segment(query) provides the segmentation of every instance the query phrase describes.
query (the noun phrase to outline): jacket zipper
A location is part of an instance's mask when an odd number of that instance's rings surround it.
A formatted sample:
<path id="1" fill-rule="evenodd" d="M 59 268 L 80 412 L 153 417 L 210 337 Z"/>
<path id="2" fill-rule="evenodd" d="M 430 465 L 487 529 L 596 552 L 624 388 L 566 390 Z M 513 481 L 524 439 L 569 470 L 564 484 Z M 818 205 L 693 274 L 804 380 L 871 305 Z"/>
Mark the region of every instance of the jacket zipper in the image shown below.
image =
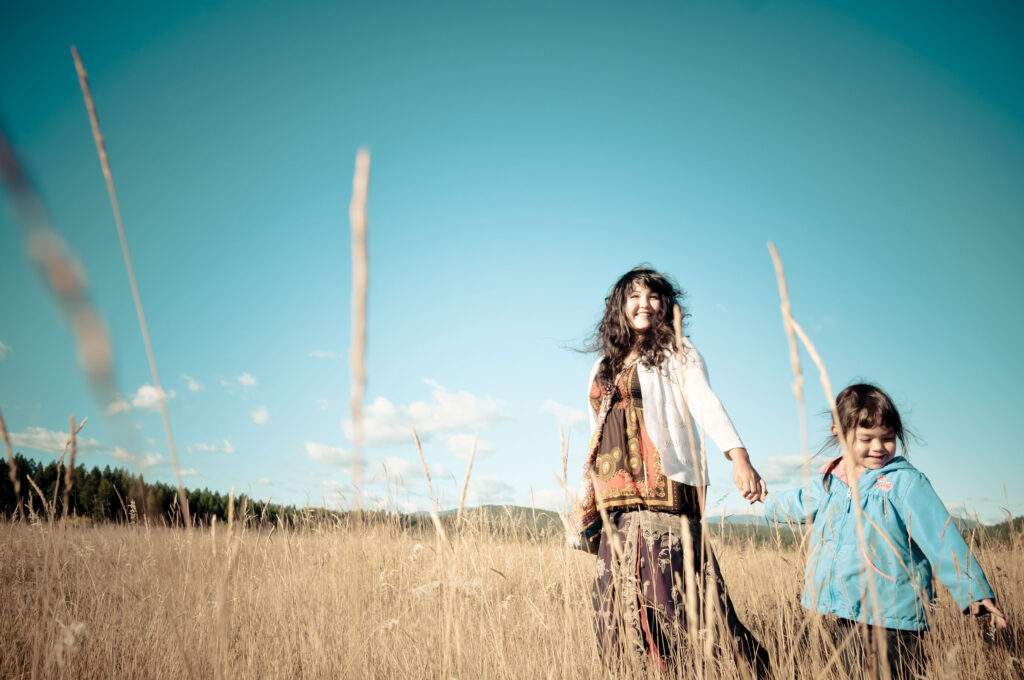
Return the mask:
<path id="1" fill-rule="evenodd" d="M 852 496 L 852 489 L 848 486 L 846 495 L 847 501 L 847 506 L 846 511 L 841 518 L 842 526 L 840 527 L 837 535 L 841 537 L 845 535 L 845 526 L 848 521 L 850 512 L 852 509 L 852 504 L 850 500 Z M 836 590 L 836 582 L 839 578 L 829 578 L 829 591 L 830 601 L 834 602 L 838 601 L 839 596 Z M 836 560 L 836 577 L 839 577 L 838 564 L 839 557 L 837 553 Z"/>

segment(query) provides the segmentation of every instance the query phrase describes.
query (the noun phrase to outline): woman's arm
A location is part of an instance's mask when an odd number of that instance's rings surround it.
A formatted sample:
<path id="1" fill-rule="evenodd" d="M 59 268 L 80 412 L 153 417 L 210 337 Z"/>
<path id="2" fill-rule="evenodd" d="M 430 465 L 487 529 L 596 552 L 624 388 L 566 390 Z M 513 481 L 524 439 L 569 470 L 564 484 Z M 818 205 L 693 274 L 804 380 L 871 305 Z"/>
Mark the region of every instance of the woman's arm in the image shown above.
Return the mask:
<path id="1" fill-rule="evenodd" d="M 688 339 L 684 338 L 685 351 L 683 371 L 683 390 L 689 410 L 696 422 L 722 451 L 726 458 L 733 462 L 733 480 L 743 497 L 752 503 L 758 500 L 763 501 L 767 493 L 766 483 L 751 464 L 749 455 L 721 402 L 711 387 L 705 363 L 699 352 Z"/>
<path id="2" fill-rule="evenodd" d="M 733 462 L 733 476 L 734 482 L 744 497 L 752 503 L 756 501 L 764 502 L 767 495 L 767 488 L 766 483 L 760 476 L 749 460 L 749 455 L 745 448 L 737 447 L 724 452 L 725 456 Z"/>
<path id="3" fill-rule="evenodd" d="M 700 353 L 688 338 L 684 338 L 684 362 L 681 373 L 681 380 L 687 407 L 695 420 L 695 424 L 703 430 L 728 458 L 731 451 L 743 448 L 743 444 L 720 400 L 711 387 L 706 366 Z"/>

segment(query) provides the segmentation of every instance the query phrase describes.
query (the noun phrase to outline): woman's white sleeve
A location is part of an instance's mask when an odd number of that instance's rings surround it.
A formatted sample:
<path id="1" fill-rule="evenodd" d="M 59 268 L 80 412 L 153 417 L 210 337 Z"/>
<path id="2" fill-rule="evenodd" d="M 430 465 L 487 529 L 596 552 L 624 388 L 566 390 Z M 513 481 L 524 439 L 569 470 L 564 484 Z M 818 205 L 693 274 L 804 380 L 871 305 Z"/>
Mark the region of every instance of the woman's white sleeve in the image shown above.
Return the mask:
<path id="1" fill-rule="evenodd" d="M 732 449 L 744 446 L 720 400 L 711 388 L 705 364 L 699 352 L 686 337 L 683 342 L 686 346 L 685 361 L 683 369 L 684 391 L 689 409 L 696 423 L 723 453 Z"/>

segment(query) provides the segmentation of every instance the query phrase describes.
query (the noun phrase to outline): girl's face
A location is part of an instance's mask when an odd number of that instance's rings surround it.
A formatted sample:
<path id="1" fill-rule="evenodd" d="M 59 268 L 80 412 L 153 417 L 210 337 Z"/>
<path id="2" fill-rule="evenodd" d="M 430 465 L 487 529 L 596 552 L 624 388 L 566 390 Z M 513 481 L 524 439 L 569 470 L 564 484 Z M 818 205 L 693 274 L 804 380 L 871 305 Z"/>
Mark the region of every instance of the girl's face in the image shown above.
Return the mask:
<path id="1" fill-rule="evenodd" d="M 624 312 L 629 325 L 639 334 L 643 334 L 661 320 L 662 299 L 660 295 L 641 285 L 636 285 L 628 296 L 625 305 Z"/>
<path id="2" fill-rule="evenodd" d="M 853 460 L 858 471 L 865 469 L 880 469 L 895 457 L 897 440 L 894 430 L 890 427 L 883 426 L 868 428 L 857 426 L 849 436 L 848 443 Z M 837 428 L 833 425 L 832 430 L 835 435 Z"/>

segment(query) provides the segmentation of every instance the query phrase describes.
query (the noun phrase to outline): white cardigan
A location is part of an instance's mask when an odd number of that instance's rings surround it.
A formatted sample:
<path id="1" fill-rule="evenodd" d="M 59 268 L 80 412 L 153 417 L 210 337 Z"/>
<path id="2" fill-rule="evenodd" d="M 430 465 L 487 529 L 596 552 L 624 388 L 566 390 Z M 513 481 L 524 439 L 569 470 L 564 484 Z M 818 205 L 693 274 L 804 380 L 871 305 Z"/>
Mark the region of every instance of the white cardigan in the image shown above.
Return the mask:
<path id="1" fill-rule="evenodd" d="M 708 476 L 705 462 L 701 457 L 701 428 L 722 452 L 744 446 L 722 404 L 711 388 L 703 358 L 688 338 L 683 337 L 684 363 L 681 367 L 676 353 L 666 352 L 665 360 L 660 368 L 653 368 L 638 364 L 638 371 L 647 433 L 659 453 L 664 474 L 672 480 L 695 486 L 708 486 Z M 687 404 L 694 424 L 693 439 L 695 450 L 691 450 L 687 426 Z M 588 394 L 596 376 L 601 359 L 597 360 L 591 371 L 588 386 Z M 596 426 L 597 412 L 588 407 L 592 434 Z"/>

